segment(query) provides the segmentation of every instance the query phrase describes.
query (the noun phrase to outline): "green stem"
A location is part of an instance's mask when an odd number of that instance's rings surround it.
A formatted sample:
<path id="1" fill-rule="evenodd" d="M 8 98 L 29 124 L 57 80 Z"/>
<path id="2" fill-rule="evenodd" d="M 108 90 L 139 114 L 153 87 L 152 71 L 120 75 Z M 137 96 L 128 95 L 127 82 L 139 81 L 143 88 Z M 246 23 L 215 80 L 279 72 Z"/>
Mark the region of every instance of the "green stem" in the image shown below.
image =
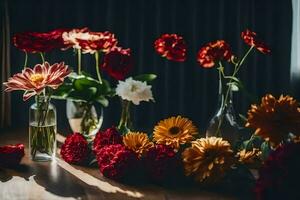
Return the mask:
<path id="1" fill-rule="evenodd" d="M 24 66 L 24 70 L 26 68 L 28 60 L 28 55 L 26 51 L 25 53 L 25 57 Z"/>
<path id="2" fill-rule="evenodd" d="M 38 53 L 40 54 L 42 61 L 43 65 L 45 62 L 45 58 L 43 53 L 42 52 Z"/>
<path id="3" fill-rule="evenodd" d="M 251 46 L 240 61 L 236 64 L 234 66 L 234 71 L 231 77 L 234 77 L 235 77 L 238 72 L 240 69 L 245 60 L 248 56 L 254 47 L 255 46 Z M 224 101 L 222 101 L 222 108 L 220 109 L 225 109 L 225 106 L 227 106 L 229 94 L 231 90 L 231 85 L 233 81 L 233 79 L 231 78 L 229 81 L 227 89 L 225 96 Z M 223 122 L 224 115 L 221 115 L 221 118 L 219 122 L 218 127 L 216 131 L 216 135 L 218 136 L 222 135 L 220 133 L 221 126 Z M 219 62 L 219 69 L 218 67 L 219 72 L 219 76 L 220 82 L 221 80 L 221 74 L 225 79 L 225 73 L 224 75 L 223 67 L 221 62 Z M 222 84 L 221 82 L 219 83 Z"/>
<path id="4" fill-rule="evenodd" d="M 78 61 L 78 73 L 80 76 L 81 72 L 81 49 L 78 49 L 77 55 Z"/>
<path id="5" fill-rule="evenodd" d="M 100 52 L 96 51 L 95 56 L 95 60 L 96 64 L 95 65 L 98 79 L 100 83 L 101 84 L 102 84 L 102 80 L 100 72 L 99 61 L 99 53 Z"/>

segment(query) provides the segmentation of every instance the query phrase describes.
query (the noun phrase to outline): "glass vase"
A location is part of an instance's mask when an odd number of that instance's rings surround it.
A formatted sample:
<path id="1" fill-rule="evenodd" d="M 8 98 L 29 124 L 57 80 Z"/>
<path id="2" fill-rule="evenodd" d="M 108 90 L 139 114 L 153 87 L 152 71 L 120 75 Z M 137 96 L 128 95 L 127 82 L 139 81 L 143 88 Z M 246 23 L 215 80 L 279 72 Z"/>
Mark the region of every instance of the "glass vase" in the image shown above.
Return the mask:
<path id="1" fill-rule="evenodd" d="M 50 97 L 46 96 L 42 96 L 38 95 L 34 104 L 30 107 L 29 114 L 29 148 L 31 159 L 35 161 L 49 161 L 55 158 L 56 152 L 56 136 L 57 130 L 56 111 L 55 107 L 50 102 Z"/>
<path id="2" fill-rule="evenodd" d="M 206 133 L 206 136 L 209 137 L 213 136 L 217 137 L 221 137 L 226 140 L 230 142 L 233 146 L 238 142 L 239 138 L 239 132 L 241 129 L 241 127 L 238 122 L 234 108 L 233 99 L 233 86 L 230 81 L 225 81 L 219 73 L 219 83 L 218 102 L 218 106 L 217 110 L 215 114 L 211 119 L 208 126 Z"/>
<path id="3" fill-rule="evenodd" d="M 104 108 L 100 107 L 100 111 L 97 113 L 95 106 L 91 103 L 86 102 L 78 101 L 67 100 L 66 109 L 69 124 L 73 132 L 77 132 L 83 134 L 87 136 L 92 136 L 96 134 L 100 129 L 102 125 L 103 121 L 103 109 Z"/>
<path id="4" fill-rule="evenodd" d="M 120 120 L 118 127 L 118 129 L 120 132 L 120 133 L 124 135 L 132 130 L 131 112 L 130 108 L 131 102 L 126 100 L 121 100 L 121 104 L 122 108 Z"/>

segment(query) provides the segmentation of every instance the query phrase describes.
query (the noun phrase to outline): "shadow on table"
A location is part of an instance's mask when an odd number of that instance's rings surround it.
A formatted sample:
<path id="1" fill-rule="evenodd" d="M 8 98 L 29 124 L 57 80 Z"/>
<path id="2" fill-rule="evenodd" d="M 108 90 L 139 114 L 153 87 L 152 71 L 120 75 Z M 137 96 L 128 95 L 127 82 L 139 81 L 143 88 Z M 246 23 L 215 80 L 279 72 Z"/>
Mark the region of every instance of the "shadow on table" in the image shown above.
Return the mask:
<path id="1" fill-rule="evenodd" d="M 22 164 L 17 166 L 8 168 L 0 167 L 0 181 L 2 182 L 6 182 L 10 180 L 15 176 L 17 176 L 23 178 L 27 181 L 29 181 L 29 177 L 33 175 L 33 173 L 30 167 L 29 167 L 26 165 Z"/>

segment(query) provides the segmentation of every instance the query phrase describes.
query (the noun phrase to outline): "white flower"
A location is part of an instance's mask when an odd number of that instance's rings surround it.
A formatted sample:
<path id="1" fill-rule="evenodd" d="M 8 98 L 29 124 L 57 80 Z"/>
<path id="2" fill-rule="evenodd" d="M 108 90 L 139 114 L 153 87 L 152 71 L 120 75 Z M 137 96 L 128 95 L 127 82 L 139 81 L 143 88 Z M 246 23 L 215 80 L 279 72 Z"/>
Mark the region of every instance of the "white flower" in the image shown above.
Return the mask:
<path id="1" fill-rule="evenodd" d="M 151 85 L 147 85 L 146 82 L 142 82 L 140 81 L 134 80 L 130 77 L 131 78 L 128 78 L 124 81 L 119 81 L 119 83 L 117 86 L 116 90 L 116 94 L 122 98 L 123 100 L 127 100 L 133 102 L 133 104 L 138 105 L 142 101 L 147 101 L 152 100 L 154 101 L 151 88 L 152 87 Z"/>

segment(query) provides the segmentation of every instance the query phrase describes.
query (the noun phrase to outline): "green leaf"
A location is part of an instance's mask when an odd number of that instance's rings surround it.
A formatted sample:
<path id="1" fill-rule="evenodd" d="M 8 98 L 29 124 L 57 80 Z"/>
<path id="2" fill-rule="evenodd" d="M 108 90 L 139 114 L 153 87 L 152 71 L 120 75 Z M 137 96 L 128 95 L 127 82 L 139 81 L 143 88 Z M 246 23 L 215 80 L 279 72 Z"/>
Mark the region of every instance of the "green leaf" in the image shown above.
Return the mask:
<path id="1" fill-rule="evenodd" d="M 109 103 L 109 102 L 106 98 L 102 96 L 98 96 L 95 100 L 96 101 L 102 105 L 102 106 L 107 107 Z"/>
<path id="2" fill-rule="evenodd" d="M 72 84 L 68 83 L 63 83 L 65 84 L 60 85 L 57 89 L 53 90 L 52 96 L 51 97 L 55 99 L 66 99 L 68 95 L 72 90 L 73 88 Z"/>
<path id="3" fill-rule="evenodd" d="M 233 76 L 224 76 L 224 78 L 229 79 L 231 79 L 238 83 L 241 81 L 237 78 Z"/>
<path id="4" fill-rule="evenodd" d="M 267 159 L 272 150 L 271 149 L 270 144 L 269 146 L 269 142 L 266 141 L 262 143 L 261 146 L 262 156 L 264 160 Z"/>
<path id="5" fill-rule="evenodd" d="M 136 80 L 144 82 L 150 82 L 156 79 L 157 77 L 157 75 L 153 74 L 140 74 L 142 75 L 138 75 L 132 78 L 135 80 Z"/>

